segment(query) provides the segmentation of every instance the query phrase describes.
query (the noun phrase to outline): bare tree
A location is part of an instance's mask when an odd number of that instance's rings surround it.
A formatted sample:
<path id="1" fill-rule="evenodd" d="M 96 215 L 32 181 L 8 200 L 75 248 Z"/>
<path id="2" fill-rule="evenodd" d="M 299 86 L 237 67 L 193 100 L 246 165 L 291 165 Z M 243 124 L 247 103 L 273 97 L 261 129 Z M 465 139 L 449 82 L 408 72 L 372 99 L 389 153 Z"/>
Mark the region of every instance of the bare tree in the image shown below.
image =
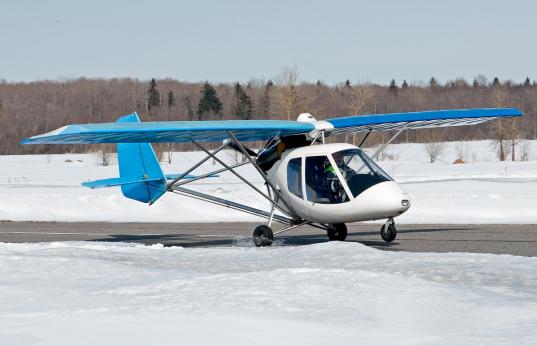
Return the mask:
<path id="1" fill-rule="evenodd" d="M 165 153 L 169 153 L 168 148 L 166 144 L 157 143 L 152 145 L 154 151 L 157 158 L 158 162 L 160 162 L 164 161 L 164 157 Z M 168 158 L 169 159 L 170 159 L 169 155 Z"/>
<path id="2" fill-rule="evenodd" d="M 518 145 L 518 141 L 519 133 L 517 125 L 517 121 L 513 119 L 511 122 L 511 128 L 510 139 L 511 143 L 510 147 L 511 151 L 511 161 L 515 161 L 516 159 L 515 150 Z"/>
<path id="3" fill-rule="evenodd" d="M 280 107 L 283 114 L 287 120 L 291 120 L 294 116 L 298 115 L 297 108 L 298 110 L 300 100 L 297 94 L 297 85 L 299 74 L 298 70 L 295 65 L 294 67 L 284 67 L 280 75 L 275 78 L 276 84 L 276 102 Z"/>
<path id="4" fill-rule="evenodd" d="M 433 163 L 443 154 L 444 150 L 445 143 L 441 141 L 442 139 L 442 134 L 440 129 L 432 129 L 428 131 L 427 140 L 429 141 L 425 145 L 425 149 L 429 159 L 430 163 Z"/>
<path id="5" fill-rule="evenodd" d="M 521 141 L 519 144 L 518 149 L 518 153 L 520 161 L 528 161 L 529 159 L 529 149 L 530 151 L 529 143 L 526 141 Z"/>
<path id="6" fill-rule="evenodd" d="M 173 163 L 172 162 L 173 152 L 172 147 L 172 143 L 168 143 L 167 158 L 168 165 L 169 164 Z"/>
<path id="7" fill-rule="evenodd" d="M 495 137 L 496 142 L 495 145 L 498 151 L 498 156 L 500 161 L 505 161 L 506 144 L 507 136 L 504 126 L 503 120 L 500 120 L 495 123 L 496 126 Z M 507 98 L 507 94 L 503 86 L 494 86 L 492 89 L 492 101 L 494 107 L 505 107 L 506 102 Z"/>
<path id="8" fill-rule="evenodd" d="M 112 158 L 115 151 L 115 146 L 110 144 L 102 144 L 98 153 L 99 160 L 102 166 L 109 166 L 110 163 Z"/>
<path id="9" fill-rule="evenodd" d="M 454 144 L 456 153 L 457 159 L 463 162 L 467 162 L 469 159 L 469 147 L 467 142 L 459 141 Z"/>
<path id="10" fill-rule="evenodd" d="M 366 108 L 369 103 L 373 98 L 375 93 L 372 84 L 369 82 L 362 82 L 364 83 L 359 83 L 351 88 L 349 88 L 351 96 L 350 105 L 350 109 L 353 115 L 359 114 L 363 112 Z"/>
<path id="11" fill-rule="evenodd" d="M 361 83 L 358 83 L 354 86 L 346 89 L 349 94 L 350 92 L 350 110 L 352 115 L 358 115 L 364 112 L 367 106 L 374 96 L 374 91 L 370 82 L 365 82 Z M 356 133 L 352 133 L 352 141 L 353 145 L 356 145 Z"/>
<path id="12" fill-rule="evenodd" d="M 523 87 L 515 83 L 499 83 L 492 88 L 483 76 L 478 76 L 474 88 L 461 80 L 448 83 L 433 90 L 427 84 L 414 81 L 395 98 L 390 92 L 388 86 L 369 83 L 359 83 L 347 86 L 300 82 L 297 68 L 285 68 L 279 78 L 277 86 L 264 81 L 257 83 L 248 83 L 248 92 L 260 104 L 261 96 L 267 96 L 270 101 L 261 112 L 259 108 L 254 114 L 269 119 L 294 119 L 300 112 L 308 111 L 319 119 L 351 114 L 403 112 L 442 109 L 516 106 L 524 111 L 524 117 L 517 118 L 514 129 L 512 119 L 484 123 L 474 126 L 451 128 L 444 130 L 444 139 L 449 141 L 481 139 L 493 139 L 500 158 L 521 159 L 519 138 L 537 139 L 537 84 Z M 0 81 L 0 154 L 49 154 L 67 152 L 85 152 L 96 149 L 89 145 L 72 146 L 62 145 L 51 146 L 41 145 L 24 146 L 19 144 L 22 138 L 50 131 L 70 123 L 114 122 L 118 117 L 136 111 L 144 121 L 179 120 L 192 120 L 196 118 L 194 101 L 199 97 L 200 84 L 168 79 L 159 80 L 159 90 L 172 90 L 178 104 L 171 102 L 169 107 L 154 107 L 150 115 L 145 106 L 148 80 L 122 79 L 93 79 L 81 78 L 71 80 L 41 81 L 22 83 Z M 215 86 L 222 103 L 222 119 L 233 119 L 233 83 L 220 83 Z M 406 142 L 425 141 L 422 131 L 406 130 Z M 177 150 L 196 150 L 192 144 L 181 143 L 161 148 L 166 152 Z M 371 134 L 367 143 L 373 146 L 383 142 L 382 134 Z M 341 137 L 332 135 L 328 140 L 341 141 Z M 348 140 L 359 143 L 360 134 Z"/>

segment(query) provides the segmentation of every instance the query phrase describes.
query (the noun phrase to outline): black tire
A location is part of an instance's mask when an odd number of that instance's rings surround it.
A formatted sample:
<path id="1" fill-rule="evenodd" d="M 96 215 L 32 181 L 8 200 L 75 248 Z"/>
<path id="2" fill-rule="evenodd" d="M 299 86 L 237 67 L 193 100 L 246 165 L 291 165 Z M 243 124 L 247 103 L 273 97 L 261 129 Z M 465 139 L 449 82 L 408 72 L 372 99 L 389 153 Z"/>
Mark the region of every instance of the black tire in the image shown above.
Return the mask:
<path id="1" fill-rule="evenodd" d="M 345 224 L 331 224 L 328 229 L 327 232 L 328 238 L 332 241 L 343 241 L 346 239 L 348 232 L 347 233 L 347 228 Z"/>
<path id="2" fill-rule="evenodd" d="M 271 246 L 272 243 L 274 238 L 272 229 L 269 227 L 265 225 L 260 225 L 255 228 L 255 229 L 253 233 L 253 237 L 254 243 L 256 247 L 260 247 Z"/>
<path id="3" fill-rule="evenodd" d="M 396 239 L 397 231 L 394 224 L 390 223 L 387 228 L 384 224 L 381 228 L 381 229 L 380 233 L 383 240 L 387 242 L 391 242 Z"/>

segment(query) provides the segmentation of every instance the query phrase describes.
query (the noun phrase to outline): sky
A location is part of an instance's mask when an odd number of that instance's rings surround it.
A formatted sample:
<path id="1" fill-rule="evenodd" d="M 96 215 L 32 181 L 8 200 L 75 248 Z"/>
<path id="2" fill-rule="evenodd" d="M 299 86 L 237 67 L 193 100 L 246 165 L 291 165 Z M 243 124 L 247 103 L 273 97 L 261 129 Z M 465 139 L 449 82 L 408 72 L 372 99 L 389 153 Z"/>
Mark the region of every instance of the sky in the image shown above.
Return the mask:
<path id="1" fill-rule="evenodd" d="M 522 82 L 528 75 L 532 80 L 537 79 L 537 56 L 535 16 L 537 12 L 537 1 L 458 0 L 442 1 L 427 0 L 383 1 L 315 1 L 240 1 L 236 0 L 170 1 L 58 0 L 54 1 L 0 0 L 0 78 L 9 81 L 26 81 L 88 77 L 174 78 L 182 81 L 245 82 L 251 79 L 273 79 L 286 67 L 295 67 L 300 73 L 300 80 L 335 84 L 348 80 L 388 84 L 393 77 L 399 84 L 404 80 L 416 83 L 427 81 L 433 76 L 443 82 L 460 77 L 471 80 L 480 73 L 490 79 L 497 77 Z"/>

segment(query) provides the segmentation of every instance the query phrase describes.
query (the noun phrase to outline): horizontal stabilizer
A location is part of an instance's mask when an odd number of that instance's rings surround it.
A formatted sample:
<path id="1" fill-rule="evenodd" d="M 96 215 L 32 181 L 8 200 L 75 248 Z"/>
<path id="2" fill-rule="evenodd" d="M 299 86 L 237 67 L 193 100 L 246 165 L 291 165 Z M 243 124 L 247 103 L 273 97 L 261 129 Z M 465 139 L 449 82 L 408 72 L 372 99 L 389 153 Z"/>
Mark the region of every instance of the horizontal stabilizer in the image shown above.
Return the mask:
<path id="1" fill-rule="evenodd" d="M 178 178 L 182 176 L 182 174 L 180 173 L 178 174 L 166 174 L 165 176 L 167 180 L 173 180 Z M 194 179 L 199 177 L 197 176 L 188 174 L 181 179 Z M 214 178 L 219 176 L 218 174 L 215 174 L 207 176 L 207 178 Z"/>
<path id="2" fill-rule="evenodd" d="M 145 179 L 125 178 L 122 177 L 118 178 L 110 178 L 106 179 L 84 182 L 80 185 L 93 189 L 98 188 L 102 188 L 118 186 L 125 185 L 142 183 L 155 182 L 162 182 L 163 180 L 158 178 L 156 179 Z"/>
<path id="3" fill-rule="evenodd" d="M 125 185 L 142 183 L 155 182 L 160 182 L 164 181 L 160 178 L 152 179 L 144 179 L 128 178 L 121 177 L 117 178 L 110 178 L 92 181 L 84 182 L 80 185 L 93 189 L 111 187 Z M 183 174 L 165 174 L 166 180 L 173 180 L 181 176 Z M 198 177 L 198 176 L 188 174 L 182 178 L 184 179 L 193 179 Z M 218 173 L 207 177 L 208 178 L 213 178 L 218 177 Z"/>

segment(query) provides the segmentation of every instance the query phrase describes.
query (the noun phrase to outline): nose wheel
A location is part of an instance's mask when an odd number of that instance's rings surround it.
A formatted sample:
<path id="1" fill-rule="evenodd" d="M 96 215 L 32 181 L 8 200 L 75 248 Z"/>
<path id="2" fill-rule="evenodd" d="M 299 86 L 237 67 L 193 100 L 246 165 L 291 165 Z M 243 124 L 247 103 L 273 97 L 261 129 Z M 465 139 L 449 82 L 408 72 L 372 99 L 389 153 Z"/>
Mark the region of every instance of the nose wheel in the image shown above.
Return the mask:
<path id="1" fill-rule="evenodd" d="M 393 219 L 390 219 L 381 227 L 380 234 L 383 240 L 387 242 L 391 242 L 396 238 L 397 232 Z"/>
<path id="2" fill-rule="evenodd" d="M 348 232 L 347 233 L 347 228 L 345 224 L 330 224 L 329 226 L 328 224 L 327 234 L 328 238 L 332 241 L 343 241 L 346 239 Z"/>

